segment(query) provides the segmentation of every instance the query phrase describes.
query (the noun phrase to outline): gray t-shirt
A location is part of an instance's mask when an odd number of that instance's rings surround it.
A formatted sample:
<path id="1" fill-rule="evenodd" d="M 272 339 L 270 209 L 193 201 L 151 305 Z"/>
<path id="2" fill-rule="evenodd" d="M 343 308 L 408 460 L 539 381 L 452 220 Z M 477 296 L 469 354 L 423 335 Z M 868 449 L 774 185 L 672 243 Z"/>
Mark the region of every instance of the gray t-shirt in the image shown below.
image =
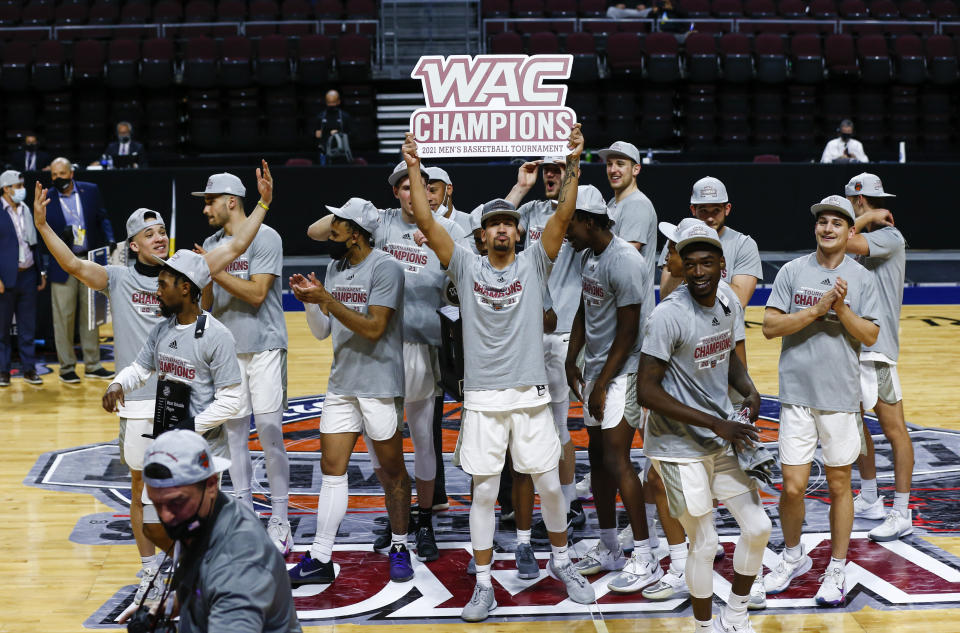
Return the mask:
<path id="1" fill-rule="evenodd" d="M 400 209 L 389 209 L 380 211 L 380 223 L 374 234 L 375 247 L 392 255 L 401 265 L 405 273 L 403 324 L 403 341 L 440 346 L 440 321 L 436 310 L 443 305 L 442 289 L 447 277 L 435 253 L 426 245 L 418 246 L 413 236 L 418 226 L 405 222 Z M 437 216 L 436 220 L 444 227 L 454 241 L 460 241 L 464 236 L 461 228 L 450 220 Z"/>
<path id="2" fill-rule="evenodd" d="M 210 312 L 232 332 L 237 342 L 237 353 L 254 353 L 274 349 L 286 349 L 288 342 L 285 320 L 282 304 L 282 278 L 283 254 L 281 236 L 272 228 L 262 224 L 247 250 L 225 268 L 226 272 L 241 279 L 248 280 L 254 274 L 270 274 L 275 276 L 264 300 L 258 308 L 231 294 L 218 284 L 213 283 L 213 302 Z M 209 251 L 232 240 L 233 236 L 226 236 L 222 229 L 204 241 L 203 249 Z"/>
<path id="3" fill-rule="evenodd" d="M 736 275 L 750 275 L 761 281 L 763 277 L 761 260 L 756 242 L 751 237 L 726 226 L 720 236 L 721 243 L 726 267 L 721 273 L 721 279 L 729 283 Z M 667 256 L 667 248 L 665 244 L 662 249 L 658 263 L 659 267 L 665 265 Z"/>
<path id="4" fill-rule="evenodd" d="M 906 257 L 905 253 L 906 243 L 901 233 L 894 226 L 863 233 L 871 251 L 868 256 L 856 258 L 866 269 L 874 274 L 879 295 L 879 309 L 878 322 L 880 331 L 877 342 L 873 345 L 862 349 L 863 352 L 876 352 L 882 354 L 891 360 L 897 361 L 899 353 L 899 324 L 903 295 Z"/>
<path id="5" fill-rule="evenodd" d="M 449 217 L 445 217 L 446 209 L 440 217 L 444 217 L 445 220 L 451 221 L 461 228 L 464 234 L 468 235 L 472 234 L 471 218 L 470 214 L 454 208 Z M 457 242 L 457 238 L 454 238 Z"/>
<path id="6" fill-rule="evenodd" d="M 404 304 L 403 299 L 405 282 L 403 269 L 392 256 L 382 250 L 373 250 L 359 265 L 351 268 L 346 260 L 328 265 L 324 285 L 333 297 L 349 308 L 366 315 L 370 305 L 383 306 L 395 310 L 381 338 L 374 342 L 352 331 L 335 318 L 330 319 L 334 354 L 327 391 L 345 396 L 383 398 L 399 397 L 404 394 L 403 338 Z"/>
<path id="7" fill-rule="evenodd" d="M 560 334 L 570 333 L 579 304 L 580 296 L 580 278 L 576 254 L 565 239 L 548 279 L 548 287 L 551 305 L 557 316 L 557 325 L 554 332 Z M 556 207 L 550 200 L 539 200 L 525 203 L 518 210 L 521 215 L 521 225 L 525 228 L 524 249 L 529 248 L 531 244 L 539 240 L 548 220 L 555 213 Z"/>
<path id="8" fill-rule="evenodd" d="M 108 285 L 103 291 L 109 298 L 113 317 L 114 349 L 117 372 L 134 363 L 144 342 L 156 326 L 164 320 L 160 312 L 160 304 L 157 296 L 158 278 L 142 275 L 132 266 L 107 265 Z M 156 376 L 154 375 L 141 387 L 124 395 L 125 401 L 141 401 L 154 400 L 156 393 Z"/>
<path id="9" fill-rule="evenodd" d="M 665 391 L 683 404 L 720 418 L 729 419 L 733 412 L 728 393 L 729 360 L 737 342 L 745 338 L 743 308 L 729 286 L 720 286 L 713 307 L 704 307 L 693 298 L 686 286 L 680 286 L 668 295 L 652 312 L 646 323 L 642 349 L 643 353 L 667 362 L 667 366 L 662 382 Z M 654 458 L 700 458 L 726 448 L 727 442 L 708 429 L 673 420 L 652 409 L 644 434 L 644 454 Z"/>
<path id="10" fill-rule="evenodd" d="M 654 285 L 658 223 L 654 206 L 647 196 L 639 191 L 635 191 L 617 204 L 615 196 L 610 199 L 607 206 L 609 215 L 614 221 L 613 232 L 627 242 L 643 243 L 640 253 L 648 270 L 647 277 L 650 286 L 645 290 L 644 304 L 647 308 L 643 313 L 641 323 L 647 318 L 655 303 Z"/>
<path id="11" fill-rule="evenodd" d="M 582 286 L 585 326 L 584 377 L 588 380 L 597 379 L 603 368 L 617 332 L 617 309 L 629 305 L 642 305 L 647 283 L 646 275 L 647 269 L 641 256 L 634 247 L 616 235 L 600 255 L 596 255 L 590 248 L 581 253 Z M 636 372 L 643 338 L 642 319 L 631 352 L 615 376 Z"/>
<path id="12" fill-rule="evenodd" d="M 202 337 L 196 338 L 196 323 L 183 326 L 178 324 L 175 316 L 165 319 L 156 325 L 148 336 L 136 359 L 136 363 L 155 372 L 158 377 L 185 383 L 191 387 L 189 414 L 195 417 L 214 401 L 216 389 L 241 384 L 241 378 L 234 338 L 230 331 L 210 314 L 207 313 L 206 327 Z"/>
<path id="13" fill-rule="evenodd" d="M 798 332 L 783 337 L 779 366 L 779 396 L 782 403 L 813 408 L 833 412 L 860 412 L 859 362 L 860 342 L 848 334 L 832 310 Z M 832 288 L 838 277 L 843 277 L 848 286 L 845 302 L 857 316 L 876 322 L 880 313 L 878 295 L 873 275 L 847 255 L 836 269 L 828 269 L 818 263 L 815 252 L 793 260 L 784 265 L 776 276 L 766 307 L 778 309 L 785 313 L 794 313 L 815 305 L 823 294 Z"/>
<path id="14" fill-rule="evenodd" d="M 552 263 L 538 240 L 528 249 L 517 255 L 515 260 L 504 270 L 493 269 L 488 258 L 475 255 L 460 244 L 456 244 L 447 272 L 456 285 L 459 297 L 463 331 L 465 365 L 464 390 L 493 390 L 546 385 L 547 381 L 543 357 L 543 312 L 546 284 Z"/>

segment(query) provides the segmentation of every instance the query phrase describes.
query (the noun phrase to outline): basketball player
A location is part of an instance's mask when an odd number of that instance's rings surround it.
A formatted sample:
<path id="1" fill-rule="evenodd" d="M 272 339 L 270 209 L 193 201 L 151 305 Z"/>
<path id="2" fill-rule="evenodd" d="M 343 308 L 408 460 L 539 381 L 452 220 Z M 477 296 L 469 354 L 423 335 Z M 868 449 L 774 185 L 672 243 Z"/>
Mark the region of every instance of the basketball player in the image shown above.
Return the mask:
<path id="1" fill-rule="evenodd" d="M 436 310 L 444 305 L 442 292 L 446 276 L 434 252 L 416 240 L 418 231 L 410 206 L 410 176 L 406 163 L 401 161 L 388 178 L 401 208 L 379 210 L 379 222 L 373 233 L 374 247 L 390 254 L 400 263 L 405 273 L 403 323 L 404 374 L 405 378 L 404 409 L 413 442 L 418 505 L 418 514 L 416 530 L 417 556 L 422 561 L 436 560 L 439 556 L 432 525 L 432 511 L 437 463 L 437 456 L 433 436 L 437 386 L 439 379 L 438 348 L 440 344 L 440 322 Z M 455 241 L 466 240 L 466 235 L 458 225 L 442 216 L 437 219 Z M 374 543 L 375 550 L 385 551 L 392 547 L 388 531 Z M 371 454 L 371 462 L 379 469 L 375 454 Z M 323 234 L 319 225 L 314 233 Z"/>
<path id="2" fill-rule="evenodd" d="M 456 223 L 468 236 L 471 231 L 470 215 L 454 208 L 452 199 L 453 189 L 452 181 L 447 171 L 439 167 L 427 167 L 425 170 L 427 174 L 427 190 L 428 202 L 433 212 L 438 215 Z"/>
<path id="3" fill-rule="evenodd" d="M 651 410 L 644 437 L 644 450 L 666 486 L 670 514 L 681 522 L 691 542 L 685 570 L 697 632 L 715 631 L 724 633 L 753 631 L 746 613 L 750 590 L 769 537 L 771 522 L 764 511 L 754 482 L 743 472 L 733 451 L 752 444 L 758 438 L 755 426 L 730 420 L 735 413 L 727 392 L 730 385 L 745 395 L 751 421 L 756 420 L 761 398 L 737 355 L 730 352 L 737 340 L 744 339 L 743 310 L 735 294 L 719 286 L 724 261 L 721 242 L 715 230 L 697 222 L 681 231 L 676 246 L 681 257 L 686 282 L 655 308 L 646 324 L 638 377 L 641 402 Z M 723 501 L 742 529 L 733 558 L 734 578 L 727 603 L 716 620 L 712 620 L 713 565 L 718 539 L 713 517 L 713 499 Z"/>
<path id="4" fill-rule="evenodd" d="M 244 405 L 238 415 L 226 424 L 231 456 L 230 474 L 235 497 L 252 511 L 252 465 L 249 452 L 250 416 L 252 412 L 262 447 L 270 489 L 271 515 L 267 525 L 268 534 L 281 553 L 288 554 L 293 543 L 288 517 L 289 463 L 283 439 L 282 416 L 286 406 L 286 359 L 287 335 L 281 297 L 281 281 L 283 261 L 282 239 L 273 228 L 262 224 L 250 246 L 223 271 L 212 275 L 213 283 L 204 289 L 202 304 L 233 333 L 236 340 L 244 394 Z M 233 240 L 236 230 L 247 219 L 243 204 L 245 189 L 240 180 L 230 173 L 211 175 L 204 191 L 191 194 L 205 199 L 203 211 L 210 225 L 221 229 L 205 240 L 199 252 L 206 252 Z"/>
<path id="5" fill-rule="evenodd" d="M 634 247 L 613 234 L 607 206 L 597 188 L 588 185 L 578 188 L 577 209 L 567 231 L 569 244 L 576 252 L 582 279 L 582 295 L 572 328 L 569 348 L 565 361 L 565 372 L 574 394 L 587 405 L 583 415 L 589 437 L 589 451 L 594 497 L 600 529 L 600 541 L 575 566 L 585 576 L 611 570 L 624 570 L 608 583 L 609 590 L 624 593 L 636 592 L 660 579 L 664 572 L 649 545 L 642 486 L 630 461 L 630 450 L 635 430 L 624 418 L 627 375 L 636 373 L 641 343 L 640 323 L 641 305 L 648 281 L 646 263 Z M 616 493 L 618 488 L 629 516 L 635 537 L 632 558 L 627 562 L 617 539 L 616 518 Z M 583 374 L 577 366 L 577 358 L 582 348 L 585 352 Z"/>
<path id="6" fill-rule="evenodd" d="M 404 381 L 402 326 L 403 322 L 404 271 L 393 256 L 372 246 L 372 237 L 380 222 L 380 212 L 368 201 L 351 197 L 343 207 L 327 207 L 334 217 L 330 225 L 329 250 L 334 261 L 327 268 L 325 281 L 321 284 L 315 275 L 290 277 L 290 286 L 296 297 L 307 305 L 307 315 L 311 330 L 319 340 L 332 335 L 334 356 L 320 425 L 323 481 L 318 504 L 317 530 L 312 547 L 289 572 L 292 585 L 332 583 L 335 577 L 332 552 L 339 525 L 345 515 L 348 503 L 348 463 L 358 435 L 362 432 L 378 458 L 387 511 L 391 524 L 390 579 L 397 582 L 410 581 L 414 574 L 406 544 L 411 482 L 404 466 L 401 428 Z"/>
<path id="7" fill-rule="evenodd" d="M 561 248 L 548 279 L 548 291 L 552 310 L 556 318 L 556 326 L 552 332 L 544 334 L 545 363 L 551 400 L 550 407 L 562 448 L 562 455 L 559 467 L 559 476 L 567 507 L 568 527 L 582 527 L 587 521 L 575 492 L 575 448 L 570 438 L 567 422 L 569 410 L 569 392 L 564 367 L 572 324 L 580 298 L 580 277 L 573 250 L 566 242 Z M 542 175 L 544 186 L 544 199 L 528 202 L 519 207 L 520 226 L 524 231 L 524 251 L 539 240 L 547 221 L 556 211 L 561 184 L 565 176 L 565 158 L 560 156 L 548 156 L 539 161 L 529 162 L 520 167 L 517 181 L 506 199 L 515 205 L 525 197 L 536 181 L 537 167 Z M 542 541 L 548 539 L 546 527 L 542 519 L 533 525 L 531 534 L 522 534 L 518 516 L 518 540 L 524 543 L 529 536 Z M 525 504 L 534 502 L 532 497 L 519 502 Z"/>
<path id="8" fill-rule="evenodd" d="M 868 536 L 875 541 L 892 541 L 912 533 L 912 512 L 908 506 L 914 460 L 913 448 L 904 420 L 902 396 L 896 365 L 899 353 L 899 322 L 905 274 L 905 238 L 887 219 L 889 212 L 880 206 L 895 195 L 884 192 L 881 180 L 875 174 L 863 173 L 851 179 L 844 188 L 857 216 L 855 224 L 856 234 L 847 241 L 846 252 L 855 256 L 875 276 L 877 289 L 880 294 L 879 337 L 874 345 L 864 347 L 860 353 L 862 404 L 864 409 L 873 409 L 884 433 L 892 445 L 895 476 L 894 507 L 884 515 L 883 497 L 877 494 L 875 461 L 871 434 L 865 433 L 868 452 L 857 461 L 861 476 L 861 492 L 854 500 L 855 517 L 884 518 L 884 522 L 870 531 Z"/>
<path id="9" fill-rule="evenodd" d="M 594 589 L 576 571 L 567 552 L 565 505 L 557 471 L 561 448 L 548 405 L 550 399 L 543 360 L 543 302 L 550 268 L 559 253 L 567 227 L 576 205 L 577 168 L 584 141 L 578 123 L 570 134 L 565 179 L 561 186 L 558 208 L 544 228 L 541 239 L 519 255 L 515 251 L 519 214 L 511 203 L 501 199 L 486 203 L 481 221 L 489 255 L 476 257 L 465 245 L 455 243 L 430 212 L 422 182 L 411 183 L 412 208 L 418 225 L 457 287 L 464 331 L 465 389 L 464 416 L 461 428 L 461 466 L 473 476 L 474 488 L 470 519 L 477 578 L 473 596 L 460 615 L 466 621 L 483 621 L 496 606 L 491 579 L 492 548 L 494 529 L 494 505 L 508 445 L 515 471 L 530 474 L 539 493 L 553 553 L 546 570 L 565 584 L 570 600 L 583 604 L 594 602 Z M 409 132 L 401 151 L 410 169 L 419 166 L 416 143 Z"/>
<path id="10" fill-rule="evenodd" d="M 157 296 L 157 280 L 161 266 L 154 261 L 152 255 L 165 260 L 169 255 L 169 242 L 163 218 L 158 212 L 141 208 L 132 213 L 126 223 L 128 248 L 137 256 L 133 266 L 102 266 L 92 261 L 78 258 L 46 222 L 47 193 L 37 184 L 34 202 L 34 222 L 49 251 L 63 269 L 90 288 L 104 292 L 110 297 L 113 315 L 116 367 L 118 372 L 132 363 L 151 330 L 163 320 Z M 144 386 L 125 394 L 124 403 L 118 407 L 120 456 L 131 472 L 131 526 L 143 566 L 136 602 L 140 599 L 157 572 L 162 556 L 155 555 L 154 544 L 165 551 L 171 545 L 143 489 L 142 474 L 142 458 L 151 439 L 143 436 L 152 434 L 155 409 L 156 379 L 152 378 Z M 240 253 L 254 237 L 273 198 L 273 181 L 268 165 L 264 160 L 257 172 L 258 189 L 263 202 L 238 229 L 236 239 L 203 255 L 210 270 L 221 270 Z"/>
<path id="11" fill-rule="evenodd" d="M 775 568 L 763 579 L 768 594 L 785 591 L 792 579 L 810 570 L 813 562 L 800 544 L 810 466 L 820 440 L 830 497 L 831 558 L 815 598 L 818 604 L 830 606 L 843 605 L 846 595 L 844 568 L 853 520 L 853 504 L 850 486 L 851 466 L 861 452 L 862 437 L 857 418 L 860 408 L 860 347 L 875 344 L 879 333 L 878 291 L 872 274 L 845 254 L 848 240 L 854 235 L 855 214 L 848 199 L 834 195 L 810 207 L 815 218 L 816 251 L 785 264 L 778 273 L 764 313 L 763 333 L 766 338 L 783 337 L 779 366 L 779 392 L 781 403 L 779 446 L 783 480 L 779 507 L 785 547 Z"/>

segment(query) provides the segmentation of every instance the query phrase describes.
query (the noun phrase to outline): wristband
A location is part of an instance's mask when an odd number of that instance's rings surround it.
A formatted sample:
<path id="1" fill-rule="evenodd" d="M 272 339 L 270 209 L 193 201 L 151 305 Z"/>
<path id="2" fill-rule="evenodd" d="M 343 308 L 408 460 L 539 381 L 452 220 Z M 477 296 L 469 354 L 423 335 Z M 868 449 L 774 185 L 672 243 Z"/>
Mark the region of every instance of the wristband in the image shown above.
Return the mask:
<path id="1" fill-rule="evenodd" d="M 269 211 L 269 206 L 268 206 L 261 200 L 259 200 L 257 204 L 261 207 L 266 211 Z"/>

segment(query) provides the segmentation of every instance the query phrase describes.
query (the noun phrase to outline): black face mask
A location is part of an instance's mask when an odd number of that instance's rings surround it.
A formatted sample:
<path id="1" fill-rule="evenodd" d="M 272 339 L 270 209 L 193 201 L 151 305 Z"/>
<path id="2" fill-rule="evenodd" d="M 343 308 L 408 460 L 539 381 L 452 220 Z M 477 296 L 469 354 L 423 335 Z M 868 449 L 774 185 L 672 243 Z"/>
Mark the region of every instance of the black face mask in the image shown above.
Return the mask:
<path id="1" fill-rule="evenodd" d="M 129 143 L 131 140 L 131 136 L 127 135 L 123 136 L 119 136 L 119 139 L 120 143 Z"/>
<path id="2" fill-rule="evenodd" d="M 25 144 L 25 146 L 24 146 L 26 150 L 31 152 L 36 151 L 37 147 L 37 146 L 36 142 L 32 144 Z"/>
<path id="3" fill-rule="evenodd" d="M 848 142 L 851 138 L 853 134 L 840 132 L 840 137 L 844 142 Z"/>
<path id="4" fill-rule="evenodd" d="M 178 541 L 185 541 L 185 539 L 192 538 L 203 533 L 207 520 L 198 516 L 204 501 L 201 500 L 196 512 L 189 518 L 175 525 L 171 525 L 161 522 L 166 533 L 171 540 Z"/>
<path id="5" fill-rule="evenodd" d="M 339 261 L 345 257 L 350 248 L 346 241 L 342 242 L 328 240 L 328 253 L 332 259 Z"/>
<path id="6" fill-rule="evenodd" d="M 52 181 L 53 186 L 60 192 L 65 192 L 70 185 L 72 180 L 67 178 L 54 178 Z"/>

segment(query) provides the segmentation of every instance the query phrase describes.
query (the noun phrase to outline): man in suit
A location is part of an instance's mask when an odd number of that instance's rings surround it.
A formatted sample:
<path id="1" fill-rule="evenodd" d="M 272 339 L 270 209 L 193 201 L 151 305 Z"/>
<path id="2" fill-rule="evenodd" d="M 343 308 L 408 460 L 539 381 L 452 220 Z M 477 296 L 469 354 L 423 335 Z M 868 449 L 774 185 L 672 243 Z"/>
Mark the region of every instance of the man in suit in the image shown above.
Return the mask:
<path id="1" fill-rule="evenodd" d="M 0 174 L 0 251 L 0 387 L 9 387 L 11 378 L 10 365 L 11 359 L 10 332 L 13 316 L 16 315 L 22 376 L 27 383 L 38 385 L 43 381 L 37 376 L 34 337 L 36 318 L 37 294 L 46 286 L 46 273 L 43 269 L 37 246 L 37 237 L 30 210 L 24 202 L 26 190 L 20 172 L 9 170 Z"/>
<path id="2" fill-rule="evenodd" d="M 129 122 L 121 121 L 116 125 L 117 140 L 109 143 L 104 153 L 112 158 L 114 166 L 137 168 L 147 166 L 146 155 L 143 144 L 132 139 L 132 126 Z"/>
<path id="3" fill-rule="evenodd" d="M 61 236 L 77 256 L 85 257 L 88 251 L 112 244 L 114 240 L 113 231 L 96 184 L 74 180 L 73 166 L 68 159 L 59 156 L 51 164 L 52 187 L 50 191 L 47 222 L 56 234 Z M 79 313 L 80 337 L 86 376 L 101 379 L 113 379 L 114 372 L 103 367 L 100 362 L 98 329 L 88 326 L 88 294 L 86 289 L 76 278 L 69 275 L 54 261 L 50 261 L 49 272 L 56 349 L 61 367 L 59 376 L 61 381 L 72 384 L 78 383 L 80 379 L 75 370 L 77 360 L 73 349 L 75 321 Z"/>
<path id="4" fill-rule="evenodd" d="M 36 133 L 28 132 L 24 138 L 24 149 L 13 153 L 10 157 L 9 167 L 14 170 L 30 172 L 35 171 L 48 170 L 50 158 L 48 153 L 38 148 L 38 139 Z"/>

